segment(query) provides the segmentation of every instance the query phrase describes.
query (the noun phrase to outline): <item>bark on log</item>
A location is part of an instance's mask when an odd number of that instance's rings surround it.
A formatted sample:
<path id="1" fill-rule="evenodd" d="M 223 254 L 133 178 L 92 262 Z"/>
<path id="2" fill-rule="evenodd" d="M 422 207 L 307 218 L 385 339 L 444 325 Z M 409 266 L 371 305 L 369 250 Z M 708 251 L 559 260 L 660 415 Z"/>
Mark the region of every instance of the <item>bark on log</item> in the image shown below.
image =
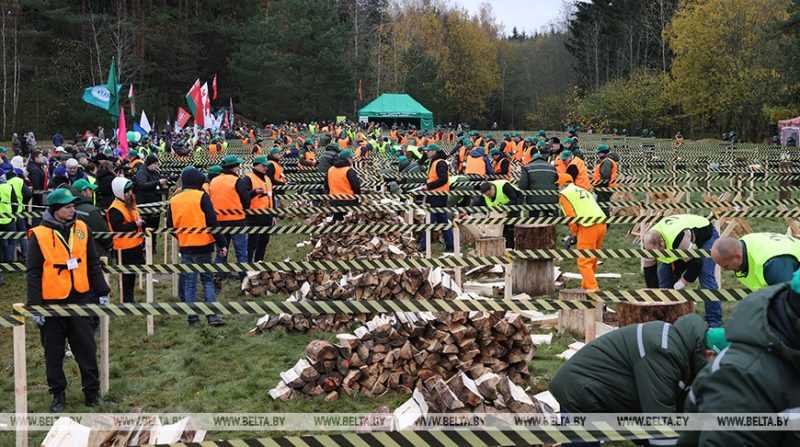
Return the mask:
<path id="1" fill-rule="evenodd" d="M 569 332 L 579 337 L 583 337 L 584 341 L 588 342 L 592 340 L 596 337 L 596 322 L 602 320 L 603 305 L 598 305 L 594 309 L 586 310 L 561 310 L 559 314 L 558 329 L 558 333 Z M 586 300 L 585 290 L 581 289 L 565 289 L 560 292 L 559 298 L 563 300 Z"/>
<path id="2" fill-rule="evenodd" d="M 505 238 L 501 237 L 492 237 L 490 238 L 482 238 L 475 241 L 475 249 L 478 256 L 503 256 L 505 252 Z"/>
<path id="3" fill-rule="evenodd" d="M 633 303 L 621 303 L 617 304 L 616 309 L 619 321 L 619 327 L 639 323 L 658 320 L 672 323 L 680 317 L 694 311 L 694 304 L 691 302 L 683 303 L 649 303 L 645 304 Z"/>
<path id="4" fill-rule="evenodd" d="M 550 294 L 555 291 L 554 278 L 554 265 L 552 260 L 533 260 L 515 259 L 512 268 L 512 289 L 514 294 L 525 293 L 533 297 Z M 515 225 L 515 246 L 516 250 L 539 249 L 554 249 L 556 242 L 556 229 L 554 225 Z"/>

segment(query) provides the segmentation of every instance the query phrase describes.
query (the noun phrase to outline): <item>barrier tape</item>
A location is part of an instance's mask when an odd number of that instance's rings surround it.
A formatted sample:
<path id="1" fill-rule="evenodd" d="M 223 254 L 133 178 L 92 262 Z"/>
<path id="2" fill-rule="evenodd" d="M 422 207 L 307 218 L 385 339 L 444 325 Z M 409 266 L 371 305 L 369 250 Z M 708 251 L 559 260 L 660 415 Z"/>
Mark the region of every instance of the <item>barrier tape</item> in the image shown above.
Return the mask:
<path id="1" fill-rule="evenodd" d="M 5 327 L 12 328 L 16 326 L 22 325 L 23 323 L 13 316 L 1 315 L 0 316 L 0 327 Z"/>
<path id="2" fill-rule="evenodd" d="M 127 303 L 100 305 L 96 304 L 51 304 L 33 305 L 25 304 L 14 307 L 14 315 L 5 318 L 42 316 L 49 317 L 76 317 L 96 316 L 139 317 L 151 315 L 170 316 L 193 315 L 263 315 L 268 314 L 317 315 L 368 314 L 407 312 L 424 312 L 441 313 L 477 311 L 484 312 L 511 312 L 538 311 L 553 312 L 563 310 L 589 310 L 600 304 L 628 303 L 632 304 L 702 302 L 738 302 L 750 295 L 751 291 L 744 289 L 707 290 L 639 289 L 635 290 L 609 290 L 586 294 L 586 300 L 562 300 L 557 295 L 524 299 L 456 299 L 450 300 L 430 299 L 410 300 L 406 299 L 378 300 L 305 300 L 293 302 L 287 301 L 239 301 L 206 303 L 202 302 L 188 303 Z"/>
<path id="3" fill-rule="evenodd" d="M 274 191 L 284 192 L 286 196 L 302 196 L 308 199 L 318 200 L 324 198 L 336 200 L 350 200 L 366 196 L 405 198 L 417 196 L 480 196 L 480 192 L 476 190 L 425 191 L 416 191 L 412 193 L 405 193 L 397 194 L 386 192 L 370 192 L 366 194 L 354 195 L 343 194 L 335 195 L 320 193 L 311 193 L 307 191 L 317 191 L 321 187 L 316 185 L 281 185 L 273 188 Z M 701 187 L 667 186 L 644 187 L 640 186 L 627 186 L 611 188 L 605 187 L 593 188 L 594 192 L 613 192 L 670 193 L 688 192 L 701 193 L 775 192 L 800 192 L 800 187 L 790 186 L 743 186 L 736 191 L 731 191 L 729 187 Z M 541 196 L 558 195 L 560 191 L 554 190 L 524 190 L 519 192 L 524 196 Z"/>
<path id="4" fill-rule="evenodd" d="M 492 266 L 512 263 L 514 258 L 532 260 L 589 258 L 616 259 L 631 259 L 669 257 L 688 259 L 706 257 L 710 255 L 707 251 L 698 249 L 686 250 L 601 249 L 594 250 L 564 249 L 535 249 L 533 250 L 512 250 L 501 256 L 450 256 L 434 258 L 427 258 L 419 256 L 407 256 L 401 259 L 383 258 L 378 259 L 298 261 L 264 261 L 252 263 L 157 264 L 141 265 L 128 264 L 122 265 L 102 265 L 104 271 L 111 273 L 198 273 L 289 272 L 326 271 L 330 270 L 347 271 L 389 270 L 417 268 L 443 268 L 447 269 Z M 26 264 L 18 262 L 0 264 L 0 272 L 7 273 L 22 272 L 26 271 Z"/>
<path id="5" fill-rule="evenodd" d="M 231 235 L 244 234 L 304 234 L 311 235 L 334 234 L 382 234 L 409 231 L 443 231 L 461 225 L 545 225 L 568 224 L 590 225 L 601 224 L 629 224 L 655 222 L 663 218 L 661 215 L 647 216 L 574 217 L 498 217 L 494 218 L 478 217 L 470 217 L 455 220 L 447 224 L 407 224 L 403 223 L 389 224 L 349 224 L 303 225 L 299 224 L 268 226 L 197 227 L 148 229 L 144 232 L 94 232 L 94 238 L 105 239 L 119 237 L 143 237 L 149 234 L 199 234 L 203 233 Z M 767 210 L 725 211 L 715 214 L 714 218 L 742 217 L 755 218 L 793 218 L 800 217 L 800 208 L 790 210 Z M 22 239 L 27 238 L 27 232 L 10 232 L 0 232 L 0 240 Z"/>
<path id="6" fill-rule="evenodd" d="M 154 447 L 456 447 L 460 446 L 481 447 L 527 447 L 535 445 L 547 445 L 574 442 L 628 441 L 642 441 L 655 438 L 676 438 L 680 435 L 669 427 L 647 428 L 638 427 L 615 430 L 610 427 L 599 427 L 595 429 L 577 428 L 568 428 L 564 426 L 543 426 L 538 428 L 532 428 L 505 430 L 447 430 L 425 431 L 385 431 L 289 436 L 282 436 L 233 440 L 207 441 L 200 443 L 183 443 L 155 445 Z"/>
<path id="7" fill-rule="evenodd" d="M 40 316 L 51 317 L 79 317 L 96 316 L 139 317 L 151 315 L 170 316 L 193 315 L 260 315 L 271 314 L 314 315 L 375 314 L 405 312 L 424 312 L 443 313 L 476 311 L 487 312 L 509 311 L 513 312 L 534 311 L 555 312 L 561 310 L 584 310 L 593 308 L 598 304 L 587 300 L 566 301 L 540 298 L 527 300 L 502 300 L 498 299 L 460 300 L 304 300 L 295 302 L 251 301 L 242 302 L 186 303 L 128 303 L 101 305 L 97 304 L 71 304 L 25 305 L 15 307 L 15 315 L 26 317 Z"/>
<path id="8" fill-rule="evenodd" d="M 270 215 L 288 217 L 313 215 L 311 214 L 342 212 L 403 212 L 411 210 L 418 210 L 435 213 L 444 212 L 450 212 L 479 213 L 488 211 L 486 207 L 475 206 L 433 207 L 409 203 L 411 204 L 384 204 L 349 206 L 318 206 L 282 208 L 236 210 L 232 209 L 215 210 L 217 215 L 239 215 L 243 213 L 247 215 Z M 602 207 L 613 208 L 636 207 L 647 210 L 698 209 L 733 207 L 766 207 L 777 208 L 781 206 L 800 206 L 800 199 L 772 200 L 745 199 L 733 201 L 663 203 L 649 203 L 642 201 L 611 201 L 598 203 Z M 499 211 L 532 211 L 557 210 L 561 208 L 557 203 L 547 204 L 504 205 L 493 209 Z M 43 211 L 25 211 L 18 213 L 0 213 L 0 217 L 42 217 Z M 164 211 L 167 207 L 163 205 L 159 207 L 140 208 L 140 215 L 156 214 Z"/>

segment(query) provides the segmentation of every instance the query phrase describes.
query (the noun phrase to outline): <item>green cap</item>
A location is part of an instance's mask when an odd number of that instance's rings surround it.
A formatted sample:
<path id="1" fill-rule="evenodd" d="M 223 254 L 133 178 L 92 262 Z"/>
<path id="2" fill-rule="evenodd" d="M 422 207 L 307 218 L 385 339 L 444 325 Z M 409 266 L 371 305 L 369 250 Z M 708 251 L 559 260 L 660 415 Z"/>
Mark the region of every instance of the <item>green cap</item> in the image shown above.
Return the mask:
<path id="1" fill-rule="evenodd" d="M 791 288 L 794 293 L 800 295 L 800 269 L 799 269 L 793 274 L 792 279 L 790 285 L 791 283 Z"/>
<path id="2" fill-rule="evenodd" d="M 243 161 L 242 159 L 235 155 L 226 155 L 222 160 L 221 165 L 223 168 L 226 167 L 231 167 L 240 165 Z"/>
<path id="3" fill-rule="evenodd" d="M 606 144 L 602 143 L 604 144 L 599 144 L 596 149 L 596 152 L 599 153 L 608 152 L 610 151 L 610 147 Z"/>
<path id="4" fill-rule="evenodd" d="M 536 140 L 532 137 L 526 137 L 524 140 L 525 142 L 530 144 L 534 142 Z"/>
<path id="5" fill-rule="evenodd" d="M 546 149 L 547 147 L 547 143 L 544 141 L 538 141 L 536 145 L 537 149 Z"/>
<path id="6" fill-rule="evenodd" d="M 538 136 L 545 136 L 546 134 L 544 130 L 539 130 L 537 133 Z"/>
<path id="7" fill-rule="evenodd" d="M 135 150 L 132 150 L 128 152 L 128 158 L 139 158 L 140 156 L 139 152 Z"/>
<path id="8" fill-rule="evenodd" d="M 88 180 L 84 179 L 80 179 L 76 181 L 71 185 L 78 191 L 82 191 L 86 189 L 96 190 L 97 189 L 97 185 L 90 183 Z"/>
<path id="9" fill-rule="evenodd" d="M 270 151 L 270 154 L 279 154 L 281 153 L 281 149 L 277 147 L 273 147 Z"/>
<path id="10" fill-rule="evenodd" d="M 65 205 L 73 203 L 78 200 L 68 189 L 64 188 L 57 188 L 48 195 L 47 202 L 47 206 L 54 205 Z"/>
<path id="11" fill-rule="evenodd" d="M 562 144 L 574 144 L 574 140 L 572 138 L 568 137 L 562 140 Z"/>
<path id="12" fill-rule="evenodd" d="M 559 158 L 562 160 L 566 160 L 570 158 L 573 154 L 572 151 L 568 150 L 563 150 L 561 153 Z"/>
<path id="13" fill-rule="evenodd" d="M 207 173 L 211 175 L 219 175 L 222 171 L 222 166 L 218 165 L 212 165 L 207 169 Z"/>
<path id="14" fill-rule="evenodd" d="M 434 152 L 439 150 L 441 148 L 436 144 L 435 143 L 427 146 L 423 149 L 426 151 Z"/>
<path id="15" fill-rule="evenodd" d="M 262 156 L 258 156 L 253 159 L 253 165 L 266 165 L 269 163 L 266 157 Z"/>
<path id="16" fill-rule="evenodd" d="M 501 153 L 503 152 L 499 149 L 493 149 L 490 151 L 490 155 L 494 157 L 495 156 L 503 154 Z"/>
<path id="17" fill-rule="evenodd" d="M 342 150 L 339 154 L 339 157 L 343 159 L 352 159 L 355 155 L 353 151 L 348 149 L 343 151 Z"/>
<path id="18" fill-rule="evenodd" d="M 7 153 L 8 151 L 8 149 L 6 147 L 0 146 L 0 153 Z"/>
<path id="19" fill-rule="evenodd" d="M 398 162 L 403 162 L 408 160 L 406 156 L 402 155 L 399 155 L 397 158 Z"/>
<path id="20" fill-rule="evenodd" d="M 705 340 L 705 344 L 706 348 L 711 350 L 718 354 L 719 353 L 730 345 L 730 343 L 726 338 L 725 333 L 725 329 L 721 327 L 716 327 L 714 328 L 709 328 L 706 332 Z"/>

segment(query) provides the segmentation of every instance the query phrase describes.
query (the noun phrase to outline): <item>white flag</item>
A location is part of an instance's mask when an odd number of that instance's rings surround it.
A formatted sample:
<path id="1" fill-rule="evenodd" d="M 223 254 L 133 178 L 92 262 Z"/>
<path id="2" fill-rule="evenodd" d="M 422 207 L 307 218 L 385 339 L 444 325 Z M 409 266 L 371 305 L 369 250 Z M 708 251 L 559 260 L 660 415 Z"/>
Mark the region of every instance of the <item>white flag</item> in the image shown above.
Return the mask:
<path id="1" fill-rule="evenodd" d="M 144 109 L 141 114 L 140 122 L 139 125 L 145 132 L 150 133 L 152 129 L 148 119 L 144 111 Z"/>

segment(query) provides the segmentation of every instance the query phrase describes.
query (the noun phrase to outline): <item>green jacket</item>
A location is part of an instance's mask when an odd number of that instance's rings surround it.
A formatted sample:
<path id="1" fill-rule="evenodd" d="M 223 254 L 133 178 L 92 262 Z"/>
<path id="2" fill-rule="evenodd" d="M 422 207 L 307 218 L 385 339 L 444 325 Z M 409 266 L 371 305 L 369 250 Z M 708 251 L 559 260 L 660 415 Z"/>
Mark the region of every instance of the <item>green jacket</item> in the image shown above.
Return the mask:
<path id="1" fill-rule="evenodd" d="M 682 407 L 686 392 L 695 376 L 706 363 L 704 356 L 704 339 L 707 326 L 698 314 L 690 314 L 680 318 L 673 324 L 657 321 L 626 326 L 600 337 L 586 345 L 558 370 L 550 385 L 550 391 L 559 402 L 563 411 L 574 413 L 611 413 L 644 412 L 667 413 L 679 411 Z"/>
<path id="2" fill-rule="evenodd" d="M 88 200 L 80 198 L 75 207 L 77 219 L 82 220 L 89 228 L 93 234 L 100 232 L 109 232 L 107 221 L 99 209 Z M 95 237 L 95 245 L 98 250 L 98 256 L 106 256 L 111 249 L 112 241 L 110 238 L 99 238 Z"/>
<path id="3" fill-rule="evenodd" d="M 788 284 L 784 283 L 759 290 L 737 305 L 726 326 L 726 337 L 732 344 L 720 353 L 713 362 L 700 372 L 691 387 L 687 404 L 688 410 L 705 413 L 780 413 L 790 410 L 797 412 L 800 406 L 800 315 L 788 305 L 788 300 L 799 298 L 790 294 Z M 699 433 L 683 432 L 679 441 L 679 446 L 693 446 L 728 447 L 744 445 L 751 446 L 800 446 L 800 432 L 774 431 L 710 431 Z"/>

